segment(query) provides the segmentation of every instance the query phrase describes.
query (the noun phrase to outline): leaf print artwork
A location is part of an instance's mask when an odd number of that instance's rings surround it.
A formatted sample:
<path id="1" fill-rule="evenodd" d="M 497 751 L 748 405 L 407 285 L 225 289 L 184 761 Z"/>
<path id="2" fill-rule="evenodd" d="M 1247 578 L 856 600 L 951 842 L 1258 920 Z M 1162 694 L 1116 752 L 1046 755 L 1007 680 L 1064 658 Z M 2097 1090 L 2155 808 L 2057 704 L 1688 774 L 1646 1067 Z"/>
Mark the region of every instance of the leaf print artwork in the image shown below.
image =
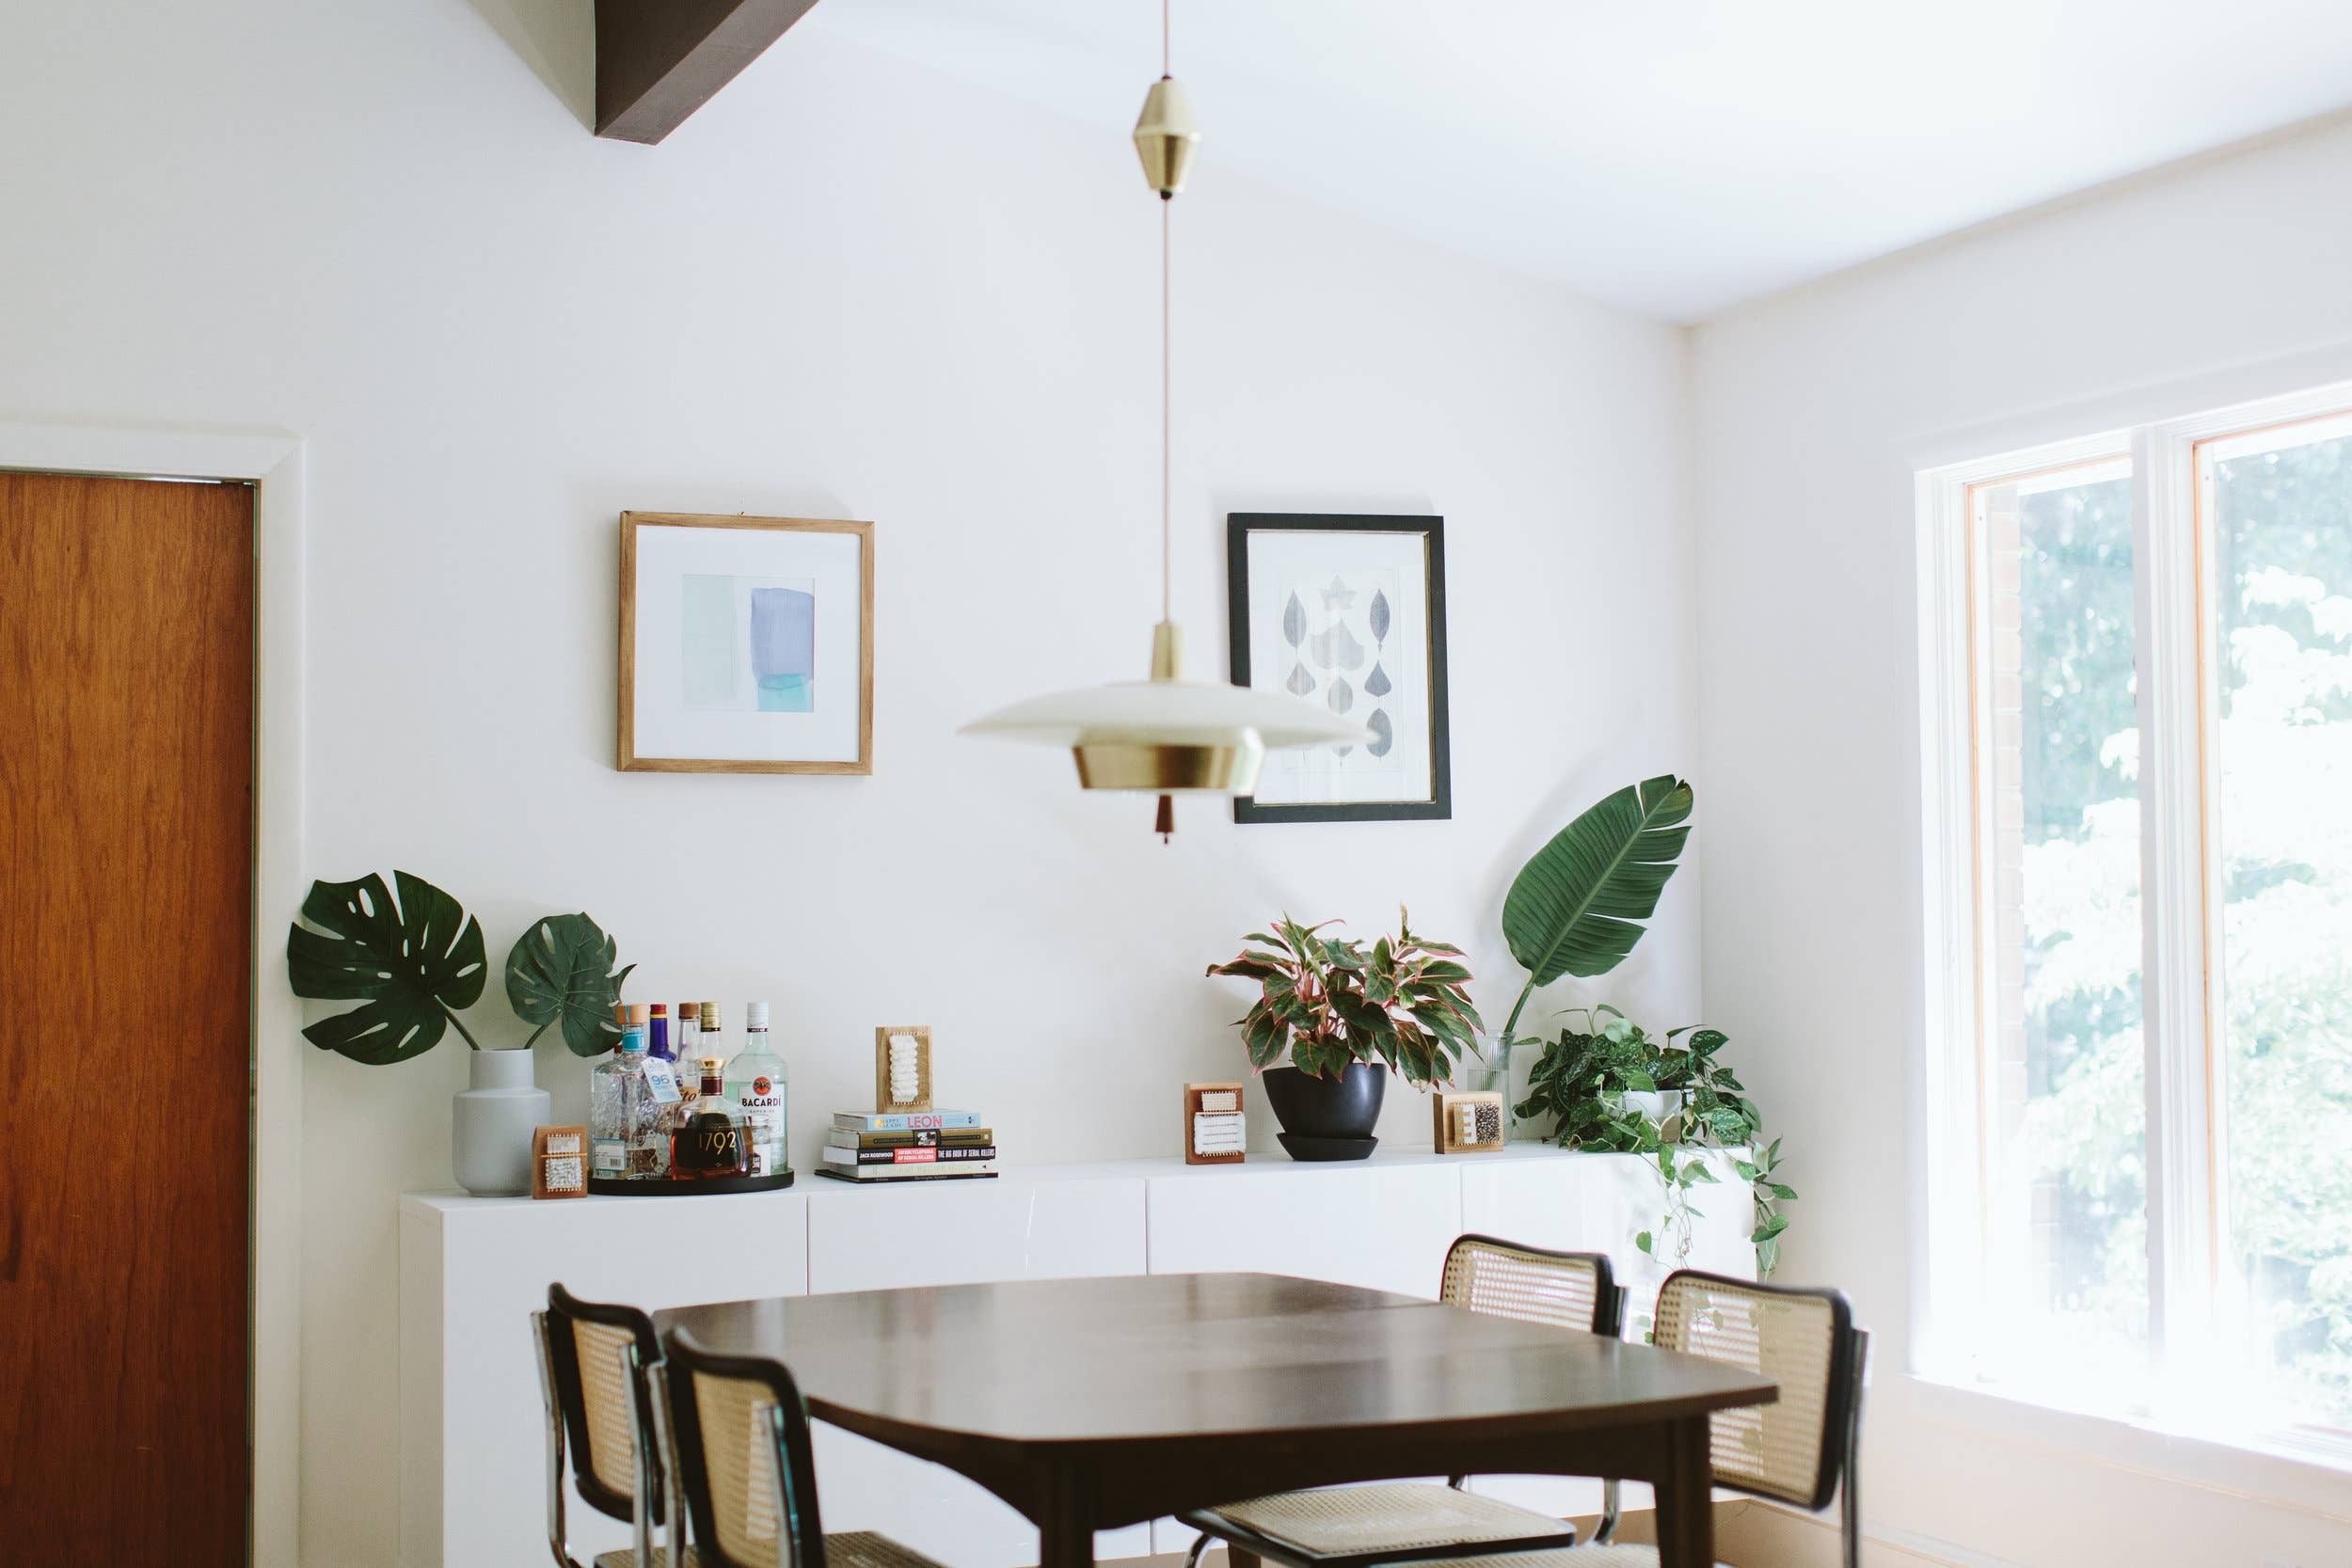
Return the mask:
<path id="1" fill-rule="evenodd" d="M 1351 709 L 1355 701 L 1355 694 L 1348 682 L 1343 677 L 1333 681 L 1327 694 L 1327 700 L 1333 712 L 1343 715 Z"/>
<path id="2" fill-rule="evenodd" d="M 1283 611 L 1281 627 L 1286 642 L 1295 649 L 1298 647 L 1305 636 L 1306 623 L 1305 611 L 1295 591 L 1290 596 Z"/>
<path id="3" fill-rule="evenodd" d="M 1348 629 L 1343 622 L 1338 622 L 1310 639 L 1309 651 L 1316 661 L 1327 668 L 1337 671 L 1350 671 L 1359 668 L 1364 661 L 1366 650 Z"/>
<path id="4" fill-rule="evenodd" d="M 1385 710 L 1375 709 L 1367 723 L 1372 736 L 1366 749 L 1374 758 L 1385 758 L 1394 746 L 1394 726 Z"/>
<path id="5" fill-rule="evenodd" d="M 1366 693 L 1376 698 L 1388 695 L 1392 689 L 1392 683 L 1381 665 L 1377 661 L 1364 682 L 1363 689 Z"/>
<path id="6" fill-rule="evenodd" d="M 1391 609 L 1385 592 L 1376 591 L 1369 611 L 1369 626 L 1375 641 L 1384 642 L 1391 626 Z"/>
<path id="7" fill-rule="evenodd" d="M 1285 684 L 1287 689 L 1295 695 L 1305 698 L 1316 689 L 1317 682 L 1307 672 L 1302 664 L 1295 663 L 1293 670 Z"/>

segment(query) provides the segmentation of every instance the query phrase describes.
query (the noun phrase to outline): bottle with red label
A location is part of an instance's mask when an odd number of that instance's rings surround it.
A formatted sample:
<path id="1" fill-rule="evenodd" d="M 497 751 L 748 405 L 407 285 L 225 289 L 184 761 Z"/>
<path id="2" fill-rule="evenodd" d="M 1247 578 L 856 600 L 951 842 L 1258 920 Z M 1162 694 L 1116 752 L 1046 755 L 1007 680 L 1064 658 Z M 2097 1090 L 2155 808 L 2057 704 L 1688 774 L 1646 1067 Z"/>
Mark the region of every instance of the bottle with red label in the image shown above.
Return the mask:
<path id="1" fill-rule="evenodd" d="M 746 1121 L 752 1147 L 752 1175 L 773 1175 L 789 1168 L 786 1123 L 788 1099 L 786 1064 L 771 1048 L 769 1037 L 769 1007 L 766 1002 L 752 1002 L 746 1006 L 744 1048 L 729 1061 L 725 1072 L 725 1090 Z"/>

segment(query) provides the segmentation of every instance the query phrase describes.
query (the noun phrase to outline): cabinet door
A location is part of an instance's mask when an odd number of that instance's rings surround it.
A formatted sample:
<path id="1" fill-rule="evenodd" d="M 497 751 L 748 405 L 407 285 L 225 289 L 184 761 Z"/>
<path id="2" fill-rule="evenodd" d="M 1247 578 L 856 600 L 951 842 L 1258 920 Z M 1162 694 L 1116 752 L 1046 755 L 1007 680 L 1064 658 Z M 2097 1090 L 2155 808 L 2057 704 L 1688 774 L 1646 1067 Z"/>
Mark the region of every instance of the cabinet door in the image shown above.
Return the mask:
<path id="1" fill-rule="evenodd" d="M 819 1292 L 1012 1280 L 1134 1275 L 1144 1272 L 1144 1182 L 1139 1179 L 1035 1179 L 1014 1172 L 996 1180 L 879 1190 L 816 1181 L 810 1189 L 809 1270 L 811 1289 Z M 842 1431 L 818 1425 L 815 1445 L 824 1521 L 829 1530 L 876 1528 L 955 1568 L 1016 1568 L 1038 1561 L 1038 1533 L 1017 1512 L 955 1473 Z M 1097 1534 L 1097 1559 L 1149 1556 L 1152 1549 L 1149 1524 Z"/>
<path id="2" fill-rule="evenodd" d="M 1327 1280 L 1431 1299 L 1438 1293 L 1446 1251 L 1462 1228 L 1459 1183 L 1452 1163 L 1428 1157 L 1391 1166 L 1346 1162 L 1322 1169 L 1276 1162 L 1152 1180 L 1149 1185 L 1150 1272 L 1264 1272 Z"/>

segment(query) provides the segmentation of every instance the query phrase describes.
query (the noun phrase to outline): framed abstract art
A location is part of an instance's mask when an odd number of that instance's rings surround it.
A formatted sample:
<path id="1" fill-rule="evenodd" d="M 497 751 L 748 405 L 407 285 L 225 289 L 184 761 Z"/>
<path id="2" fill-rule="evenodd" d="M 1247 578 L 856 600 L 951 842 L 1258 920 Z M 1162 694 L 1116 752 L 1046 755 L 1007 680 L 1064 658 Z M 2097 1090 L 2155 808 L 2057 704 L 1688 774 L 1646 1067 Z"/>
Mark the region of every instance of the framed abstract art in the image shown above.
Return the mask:
<path id="1" fill-rule="evenodd" d="M 1248 823 L 1449 818 L 1451 815 L 1442 518 L 1432 516 L 1231 514 L 1228 521 L 1231 677 L 1235 684 L 1288 692 L 1362 722 L 1371 734 L 1367 743 L 1283 750 L 1267 753 L 1254 798 L 1234 800 L 1235 821 Z"/>
<path id="2" fill-rule="evenodd" d="M 873 525 L 867 522 L 630 512 L 621 515 L 617 765 L 623 770 L 866 775 L 871 772 L 874 582 Z"/>

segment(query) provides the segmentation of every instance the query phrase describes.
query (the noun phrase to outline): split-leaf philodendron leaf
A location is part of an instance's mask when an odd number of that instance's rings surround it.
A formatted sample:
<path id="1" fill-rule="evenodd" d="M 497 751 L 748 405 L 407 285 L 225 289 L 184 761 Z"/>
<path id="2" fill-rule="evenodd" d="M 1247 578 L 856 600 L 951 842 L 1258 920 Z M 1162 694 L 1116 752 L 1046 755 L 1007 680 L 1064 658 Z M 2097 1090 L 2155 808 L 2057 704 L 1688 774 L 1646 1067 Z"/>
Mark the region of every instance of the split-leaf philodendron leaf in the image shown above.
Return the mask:
<path id="1" fill-rule="evenodd" d="M 596 1056 L 610 1051 L 621 1036 L 613 1012 L 622 983 L 634 965 L 613 971 L 616 943 L 586 912 L 546 916 L 516 941 L 506 960 L 505 982 L 510 1005 L 522 1021 L 537 1025 L 539 1032 L 560 1020 L 565 1044 L 578 1056 Z"/>
<path id="2" fill-rule="evenodd" d="M 454 1013 L 480 999 L 487 974 L 481 926 L 449 895 L 407 872 L 395 872 L 397 901 L 378 873 L 346 884 L 315 880 L 300 912 L 317 930 L 290 926 L 288 954 L 291 987 L 298 996 L 321 1000 L 360 1000 L 361 1006 L 304 1027 L 312 1044 L 367 1065 L 385 1065 L 419 1055 L 439 1042 Z"/>

